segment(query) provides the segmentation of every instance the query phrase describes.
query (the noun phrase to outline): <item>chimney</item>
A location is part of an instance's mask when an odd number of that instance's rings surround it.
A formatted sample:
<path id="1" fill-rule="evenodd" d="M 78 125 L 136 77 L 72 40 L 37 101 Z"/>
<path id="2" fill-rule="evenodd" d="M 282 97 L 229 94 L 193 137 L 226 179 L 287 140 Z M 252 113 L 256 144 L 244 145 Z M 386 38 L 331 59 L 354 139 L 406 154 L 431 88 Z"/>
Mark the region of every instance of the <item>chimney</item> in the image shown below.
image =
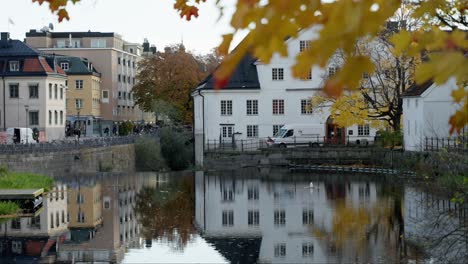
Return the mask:
<path id="1" fill-rule="evenodd" d="M 1 32 L 0 37 L 0 48 L 5 48 L 9 46 L 10 37 L 9 32 Z"/>

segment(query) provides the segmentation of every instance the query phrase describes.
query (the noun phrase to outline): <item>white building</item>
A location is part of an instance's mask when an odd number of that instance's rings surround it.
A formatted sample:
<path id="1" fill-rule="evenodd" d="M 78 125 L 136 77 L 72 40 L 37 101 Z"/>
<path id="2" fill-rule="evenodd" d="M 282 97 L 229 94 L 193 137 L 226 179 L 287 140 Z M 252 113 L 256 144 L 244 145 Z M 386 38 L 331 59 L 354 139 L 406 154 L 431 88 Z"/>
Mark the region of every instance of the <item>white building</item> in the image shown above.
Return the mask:
<path id="1" fill-rule="evenodd" d="M 44 141 L 50 141 L 64 138 L 65 130 L 66 109 L 65 105 L 66 99 L 66 85 L 67 77 L 65 73 L 56 63 L 53 58 L 47 59 L 38 52 L 19 40 L 13 40 L 9 39 L 9 33 L 1 33 L 0 46 L 0 86 L 3 92 L 0 93 L 0 102 L 6 102 L 0 110 L 0 118 L 2 129 L 24 127 L 37 128 L 39 132 L 39 140 Z M 1 137 L 4 141 L 5 134 Z"/>
<path id="2" fill-rule="evenodd" d="M 403 96 L 403 118 L 404 144 L 405 150 L 414 151 L 423 151 L 427 148 L 431 148 L 434 143 L 430 138 L 439 139 L 440 148 L 442 144 L 441 139 L 445 139 L 445 145 L 448 137 L 458 135 L 450 135 L 450 127 L 449 122 L 450 116 L 454 114 L 458 106 L 453 101 L 451 94 L 457 87 L 456 80 L 452 78 L 442 85 L 437 85 L 429 81 L 421 85 L 415 85 L 408 89 Z M 428 137 L 428 142 L 425 141 Z"/>
<path id="3" fill-rule="evenodd" d="M 367 125 L 361 126 L 355 125 L 344 129 L 333 123 L 328 110 L 314 111 L 309 111 L 310 98 L 322 88 L 324 79 L 328 74 L 332 74 L 336 67 L 331 67 L 326 73 L 322 68 L 314 67 L 307 79 L 297 79 L 293 77 L 291 69 L 299 52 L 307 48 L 311 40 L 317 37 L 317 33 L 312 28 L 301 32 L 298 39 L 286 39 L 289 57 L 282 57 L 275 53 L 268 65 L 248 55 L 241 61 L 225 87 L 218 90 L 214 90 L 214 78 L 210 75 L 192 94 L 194 101 L 194 125 L 197 150 L 197 154 L 210 141 L 231 142 L 233 133 L 237 139 L 265 138 L 269 136 L 273 136 L 280 127 L 286 124 L 322 124 L 324 128 L 324 135 L 328 138 L 336 138 L 341 144 L 349 141 L 354 143 L 359 136 L 373 142 L 375 131 Z"/>

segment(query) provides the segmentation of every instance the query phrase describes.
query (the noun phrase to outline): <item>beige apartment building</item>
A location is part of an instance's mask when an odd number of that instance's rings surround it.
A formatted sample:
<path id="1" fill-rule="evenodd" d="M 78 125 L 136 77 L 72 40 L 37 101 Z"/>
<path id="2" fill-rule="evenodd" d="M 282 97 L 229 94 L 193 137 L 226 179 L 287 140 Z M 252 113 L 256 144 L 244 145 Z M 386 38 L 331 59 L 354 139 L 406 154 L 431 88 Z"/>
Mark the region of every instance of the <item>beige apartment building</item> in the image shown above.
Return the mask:
<path id="1" fill-rule="evenodd" d="M 69 228 L 89 228 L 93 229 L 102 223 L 102 203 L 101 184 L 94 183 L 81 186 L 74 186 L 68 189 L 68 198 Z"/>
<path id="2" fill-rule="evenodd" d="M 126 41 L 119 35 L 115 33 L 87 32 L 54 32 L 30 30 L 26 35 L 26 43 L 31 46 L 45 53 L 87 58 L 101 74 L 101 103 L 102 129 L 108 128 L 112 129 L 113 122 L 118 121 L 143 121 L 146 115 L 135 104 L 132 88 L 136 82 L 136 78 L 138 63 L 142 57 L 143 48 L 140 44 L 130 43 Z"/>
<path id="3" fill-rule="evenodd" d="M 71 136 L 75 130 L 80 129 L 83 136 L 100 136 L 104 134 L 102 127 L 101 102 L 101 75 L 90 61 L 85 58 L 81 58 L 69 56 L 50 56 L 54 57 L 56 62 L 66 73 L 68 77 L 66 100 L 67 118 L 66 132 L 67 136 Z"/>

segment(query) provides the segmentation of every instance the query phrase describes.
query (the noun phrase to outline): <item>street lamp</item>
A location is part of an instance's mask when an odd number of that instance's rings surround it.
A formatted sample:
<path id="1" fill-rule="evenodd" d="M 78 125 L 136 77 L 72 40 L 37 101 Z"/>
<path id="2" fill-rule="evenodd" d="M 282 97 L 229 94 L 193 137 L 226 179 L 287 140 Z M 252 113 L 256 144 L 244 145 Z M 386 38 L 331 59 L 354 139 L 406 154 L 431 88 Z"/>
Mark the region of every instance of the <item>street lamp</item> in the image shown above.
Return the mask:
<path id="1" fill-rule="evenodd" d="M 77 113 L 78 131 L 78 140 L 81 135 L 81 128 L 80 115 L 81 105 L 81 101 L 79 105 L 77 103 L 76 107 Z"/>
<path id="2" fill-rule="evenodd" d="M 29 105 L 25 105 L 24 108 L 25 106 L 26 116 L 26 142 L 28 145 L 29 141 L 28 143 L 29 137 L 29 128 L 28 130 L 29 126 L 28 118 L 29 114 L 28 116 L 29 110 Z"/>

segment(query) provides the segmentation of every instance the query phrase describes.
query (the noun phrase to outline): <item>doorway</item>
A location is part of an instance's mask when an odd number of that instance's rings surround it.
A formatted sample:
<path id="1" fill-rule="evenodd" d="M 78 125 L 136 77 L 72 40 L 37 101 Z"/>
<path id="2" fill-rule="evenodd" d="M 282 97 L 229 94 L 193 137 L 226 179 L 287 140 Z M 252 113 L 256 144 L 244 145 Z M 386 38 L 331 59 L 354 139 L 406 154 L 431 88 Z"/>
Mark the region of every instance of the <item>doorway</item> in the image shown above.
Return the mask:
<path id="1" fill-rule="evenodd" d="M 328 144 L 345 144 L 346 142 L 346 137 L 345 133 L 346 129 L 345 127 L 341 127 L 337 124 L 334 122 L 333 118 L 329 117 L 327 120 L 326 125 L 326 135 L 325 142 Z"/>

